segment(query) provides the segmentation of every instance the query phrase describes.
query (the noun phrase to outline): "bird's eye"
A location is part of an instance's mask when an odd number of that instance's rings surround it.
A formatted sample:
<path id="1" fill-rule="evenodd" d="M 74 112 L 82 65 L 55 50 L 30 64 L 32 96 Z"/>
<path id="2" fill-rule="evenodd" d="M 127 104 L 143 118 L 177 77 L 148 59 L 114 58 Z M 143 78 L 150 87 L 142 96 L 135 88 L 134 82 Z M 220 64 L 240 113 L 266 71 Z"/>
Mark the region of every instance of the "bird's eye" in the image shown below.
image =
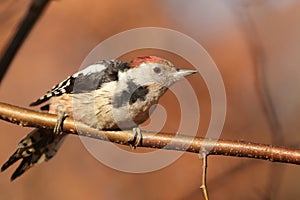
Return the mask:
<path id="1" fill-rule="evenodd" d="M 157 67 L 155 67 L 154 66 L 153 71 L 158 74 L 161 72 L 161 68 Z"/>

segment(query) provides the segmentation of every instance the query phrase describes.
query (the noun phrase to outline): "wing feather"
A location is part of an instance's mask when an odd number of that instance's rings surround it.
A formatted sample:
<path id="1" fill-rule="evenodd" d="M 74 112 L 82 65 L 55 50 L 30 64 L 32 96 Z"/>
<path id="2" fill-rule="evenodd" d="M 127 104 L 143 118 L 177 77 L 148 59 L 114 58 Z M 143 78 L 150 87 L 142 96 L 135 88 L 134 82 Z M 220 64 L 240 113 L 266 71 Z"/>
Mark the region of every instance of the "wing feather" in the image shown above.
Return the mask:
<path id="1" fill-rule="evenodd" d="M 118 75 L 119 71 L 123 72 L 129 69 L 129 64 L 125 62 L 113 60 L 108 61 L 104 60 L 91 65 L 84 69 L 74 74 L 58 84 L 54 86 L 43 96 L 34 102 L 31 103 L 30 106 L 34 106 L 39 105 L 45 102 L 54 96 L 59 96 L 65 93 L 84 93 L 95 90 L 101 87 L 103 83 L 114 81 L 118 81 Z"/>

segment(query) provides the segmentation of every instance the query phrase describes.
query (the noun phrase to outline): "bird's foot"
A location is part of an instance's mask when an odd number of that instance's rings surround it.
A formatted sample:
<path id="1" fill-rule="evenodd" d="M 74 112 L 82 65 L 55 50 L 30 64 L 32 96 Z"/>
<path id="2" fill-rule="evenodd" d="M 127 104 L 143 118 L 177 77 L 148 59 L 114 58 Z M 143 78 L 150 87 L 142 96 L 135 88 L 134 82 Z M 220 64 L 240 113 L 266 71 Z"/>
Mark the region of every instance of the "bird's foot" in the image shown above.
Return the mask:
<path id="1" fill-rule="evenodd" d="M 141 144 L 142 140 L 142 135 L 141 131 L 139 127 L 134 127 L 136 128 L 133 128 L 134 137 L 132 141 L 128 142 L 130 143 L 130 147 L 133 149 L 136 149 L 137 146 Z"/>
<path id="2" fill-rule="evenodd" d="M 55 133 L 53 134 L 58 134 L 58 135 L 63 133 L 63 123 L 64 119 L 68 116 L 65 112 L 66 111 L 59 111 L 57 114 L 58 118 L 57 116 L 57 121 L 53 131 Z"/>

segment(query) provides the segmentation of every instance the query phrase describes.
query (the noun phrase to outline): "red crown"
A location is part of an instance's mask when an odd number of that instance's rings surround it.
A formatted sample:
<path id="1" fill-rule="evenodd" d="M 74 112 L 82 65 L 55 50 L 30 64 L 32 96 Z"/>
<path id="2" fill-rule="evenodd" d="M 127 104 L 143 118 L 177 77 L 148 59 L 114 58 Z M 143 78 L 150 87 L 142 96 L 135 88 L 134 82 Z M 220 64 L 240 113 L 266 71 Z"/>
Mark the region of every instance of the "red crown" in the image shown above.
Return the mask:
<path id="1" fill-rule="evenodd" d="M 159 57 L 155 56 L 146 56 L 142 57 L 138 57 L 131 61 L 130 64 L 132 67 L 136 67 L 140 65 L 142 63 L 147 62 L 158 63 L 165 62 L 165 60 Z"/>

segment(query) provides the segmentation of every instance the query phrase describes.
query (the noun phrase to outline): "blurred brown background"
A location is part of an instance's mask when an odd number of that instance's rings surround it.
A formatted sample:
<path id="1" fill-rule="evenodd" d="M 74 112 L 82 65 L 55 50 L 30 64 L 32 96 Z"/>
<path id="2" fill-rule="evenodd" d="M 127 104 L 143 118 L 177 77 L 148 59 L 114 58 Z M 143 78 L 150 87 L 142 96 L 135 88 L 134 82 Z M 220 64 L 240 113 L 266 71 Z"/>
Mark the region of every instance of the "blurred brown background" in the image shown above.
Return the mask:
<path id="1" fill-rule="evenodd" d="M 78 69 L 85 56 L 99 43 L 110 36 L 129 29 L 149 26 L 170 28 L 186 34 L 198 41 L 209 53 L 218 66 L 224 81 L 227 97 L 227 115 L 224 129 L 221 138 L 245 140 L 255 142 L 282 145 L 289 147 L 299 147 L 299 122 L 300 105 L 299 101 L 300 49 L 300 2 L 296 0 L 281 1 L 277 0 L 256 1 L 205 1 L 191 0 L 187 1 L 173 0 L 130 0 L 126 1 L 106 0 L 101 1 L 93 0 L 77 1 L 64 0 L 51 2 L 25 42 L 12 64 L 0 88 L 1 101 L 24 107 L 40 96 L 51 87 Z M 56 157 L 52 160 L 33 168 L 12 183 L 8 180 L 16 165 L 0 175 L 0 199 L 26 200 L 39 199 L 203 199 L 200 188 L 201 180 L 201 162 L 197 155 L 186 153 L 178 160 L 171 165 L 158 171 L 142 174 L 123 173 L 109 168 L 99 162 L 90 155 L 76 136 L 69 136 Z M 211 199 L 299 199 L 300 195 L 298 180 L 300 176 L 300 170 L 298 166 L 274 163 L 259 160 L 217 156 L 210 156 L 209 160 L 208 177 L 208 188 Z M 30 2 L 29 0 L 1 0 L 0 5 L 0 48 L 3 49 L 25 13 Z M 0 162 L 4 163 L 15 149 L 17 143 L 30 129 L 0 121 Z M 203 80 L 198 76 L 188 78 L 197 92 L 201 109 L 201 120 L 198 136 L 206 131 L 210 116 L 210 100 Z M 142 53 L 151 53 L 168 58 L 176 65 L 185 63 L 174 55 L 159 51 L 146 50 Z M 169 131 L 176 130 L 180 115 L 170 113 L 165 129 Z M 175 106 L 172 93 L 166 93 L 161 102 L 167 110 Z M 129 53 L 124 59 L 131 58 Z"/>

